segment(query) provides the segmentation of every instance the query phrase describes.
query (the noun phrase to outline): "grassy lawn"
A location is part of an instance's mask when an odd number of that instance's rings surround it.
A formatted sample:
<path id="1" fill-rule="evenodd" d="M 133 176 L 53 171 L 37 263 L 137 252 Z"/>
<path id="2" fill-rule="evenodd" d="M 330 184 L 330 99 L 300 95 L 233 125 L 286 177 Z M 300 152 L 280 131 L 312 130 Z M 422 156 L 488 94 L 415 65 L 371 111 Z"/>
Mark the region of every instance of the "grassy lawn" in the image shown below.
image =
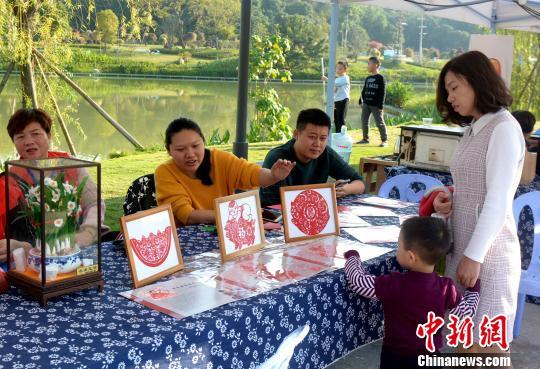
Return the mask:
<path id="1" fill-rule="evenodd" d="M 102 162 L 102 195 L 106 203 L 106 223 L 114 230 L 119 230 L 119 219 L 123 214 L 123 201 L 128 188 L 137 177 L 153 172 L 157 166 L 169 158 L 165 151 L 149 153 L 136 153 L 132 155 L 114 159 L 107 159 Z M 389 146 L 385 148 L 379 148 L 380 138 L 377 129 L 371 129 L 370 134 L 372 143 L 368 145 L 353 145 L 353 150 L 351 156 L 350 163 L 357 171 L 361 157 L 367 157 L 391 154 L 395 143 L 395 139 L 399 134 L 399 127 L 388 127 Z M 249 161 L 254 162 L 263 161 L 266 154 L 270 149 L 280 144 L 275 142 L 263 143 L 249 144 Z M 361 130 L 353 130 L 349 132 L 355 142 L 361 139 Z M 232 151 L 232 145 L 225 145 L 217 147 L 227 151 Z"/>

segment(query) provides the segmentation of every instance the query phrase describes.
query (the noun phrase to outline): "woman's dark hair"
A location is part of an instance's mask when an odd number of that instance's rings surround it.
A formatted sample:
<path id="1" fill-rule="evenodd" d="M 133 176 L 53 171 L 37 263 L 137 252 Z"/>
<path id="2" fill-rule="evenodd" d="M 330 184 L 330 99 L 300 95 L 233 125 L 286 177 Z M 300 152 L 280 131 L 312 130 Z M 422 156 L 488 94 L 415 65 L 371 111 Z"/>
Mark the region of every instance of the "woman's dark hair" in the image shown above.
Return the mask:
<path id="1" fill-rule="evenodd" d="M 431 217 L 413 217 L 404 221 L 401 227 L 401 236 L 405 250 L 413 250 L 418 255 L 421 260 L 430 265 L 434 265 L 448 253 L 451 245 L 449 231 L 445 221 L 439 218 Z"/>
<path id="2" fill-rule="evenodd" d="M 9 136 L 13 140 L 15 135 L 23 131 L 26 127 L 28 125 L 34 122 L 40 123 L 40 125 L 47 134 L 50 134 L 52 125 L 52 120 L 50 116 L 43 110 L 38 108 L 30 108 L 26 109 L 24 108 L 16 111 L 10 118 L 8 122 L 7 129 Z"/>
<path id="3" fill-rule="evenodd" d="M 171 122 L 167 128 L 165 134 L 165 146 L 167 151 L 170 152 L 169 148 L 171 144 L 173 135 L 183 130 L 191 130 L 196 132 L 202 139 L 205 144 L 205 138 L 198 124 L 187 118 L 181 117 Z M 209 186 L 213 184 L 213 182 L 210 176 L 211 168 L 211 154 L 209 150 L 205 149 L 203 161 L 195 173 L 196 177 L 205 185 Z"/>
<path id="4" fill-rule="evenodd" d="M 512 112 L 513 117 L 517 120 L 521 127 L 522 131 L 524 134 L 528 134 L 532 132 L 534 128 L 536 122 L 536 118 L 535 117 L 531 112 L 524 110 L 520 110 L 516 111 Z"/>
<path id="5" fill-rule="evenodd" d="M 473 90 L 475 95 L 474 107 L 482 114 L 498 112 L 502 107 L 506 108 L 510 106 L 512 102 L 512 97 L 502 78 L 497 73 L 493 65 L 485 55 L 478 51 L 469 51 L 454 58 L 447 62 L 441 71 L 439 76 L 436 94 L 436 105 L 438 111 L 445 122 L 459 123 L 464 118 L 456 112 L 448 101 L 448 94 L 445 84 L 445 78 L 448 72 L 452 72 L 461 78 L 465 78 Z"/>

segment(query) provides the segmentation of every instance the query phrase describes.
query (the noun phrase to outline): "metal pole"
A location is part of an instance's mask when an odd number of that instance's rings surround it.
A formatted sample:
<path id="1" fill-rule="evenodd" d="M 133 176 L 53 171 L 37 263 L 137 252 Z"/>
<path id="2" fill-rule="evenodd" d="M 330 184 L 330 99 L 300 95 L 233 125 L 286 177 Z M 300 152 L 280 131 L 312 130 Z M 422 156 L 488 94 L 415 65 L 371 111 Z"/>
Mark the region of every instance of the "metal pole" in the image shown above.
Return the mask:
<path id="1" fill-rule="evenodd" d="M 496 34 L 497 13 L 497 1 L 493 1 L 492 8 L 492 12 L 490 26 L 490 30 L 492 34 Z"/>
<path id="2" fill-rule="evenodd" d="M 334 0 L 332 4 L 331 24 L 330 37 L 329 59 L 328 66 L 328 81 L 326 93 L 326 112 L 329 116 L 333 123 L 334 111 L 334 92 L 335 80 L 336 58 L 336 46 L 338 29 L 339 13 L 339 5 L 338 0 Z M 329 135 L 329 143 L 331 143 L 331 135 Z"/>
<path id="3" fill-rule="evenodd" d="M 249 81 L 249 59 L 250 37 L 251 5 L 251 0 L 242 0 L 241 9 L 240 45 L 239 68 L 239 72 L 237 106 L 236 140 L 233 144 L 233 152 L 236 156 L 248 159 L 248 144 L 246 140 L 247 124 L 247 112 Z"/>

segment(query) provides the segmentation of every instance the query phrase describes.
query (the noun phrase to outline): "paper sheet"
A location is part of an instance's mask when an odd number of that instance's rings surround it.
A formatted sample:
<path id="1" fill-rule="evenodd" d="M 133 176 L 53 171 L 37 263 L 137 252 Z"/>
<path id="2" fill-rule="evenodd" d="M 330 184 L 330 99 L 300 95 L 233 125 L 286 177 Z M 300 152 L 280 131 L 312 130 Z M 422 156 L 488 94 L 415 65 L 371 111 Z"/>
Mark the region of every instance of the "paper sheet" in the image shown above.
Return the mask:
<path id="1" fill-rule="evenodd" d="M 399 209 L 400 208 L 404 208 L 410 205 L 409 203 L 398 200 L 393 199 L 383 198 L 374 196 L 372 197 L 362 198 L 355 200 L 355 202 L 365 204 L 376 206 L 391 208 Z"/>
<path id="2" fill-rule="evenodd" d="M 377 226 L 366 228 L 345 228 L 344 230 L 351 235 L 361 242 L 366 244 L 381 243 L 394 243 L 398 242 L 399 235 L 400 229 L 398 226 L 393 225 L 389 226 Z"/>
<path id="3" fill-rule="evenodd" d="M 353 206 L 339 207 L 340 211 L 348 212 L 356 216 L 362 217 L 379 216 L 393 216 L 397 217 L 398 215 L 389 209 L 379 207 L 364 205 L 357 206 Z"/>
<path id="4" fill-rule="evenodd" d="M 180 319 L 235 301 L 235 297 L 225 293 L 214 287 L 205 284 L 205 279 L 194 275 L 186 275 L 161 283 L 154 284 L 130 291 L 120 293 L 123 297 L 133 300 L 153 309 Z"/>
<path id="5" fill-rule="evenodd" d="M 351 212 L 339 212 L 339 221 L 340 227 L 344 228 L 347 227 L 369 227 L 370 225 L 369 223 L 362 219 L 357 216 Z"/>

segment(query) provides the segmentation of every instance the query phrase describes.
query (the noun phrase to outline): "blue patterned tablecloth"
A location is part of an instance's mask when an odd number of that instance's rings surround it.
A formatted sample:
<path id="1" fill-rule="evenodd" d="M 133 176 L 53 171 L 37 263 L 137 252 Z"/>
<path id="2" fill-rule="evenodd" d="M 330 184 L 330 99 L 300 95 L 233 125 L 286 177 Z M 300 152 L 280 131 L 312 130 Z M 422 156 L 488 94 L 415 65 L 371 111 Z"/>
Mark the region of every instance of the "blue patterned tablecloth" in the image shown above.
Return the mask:
<path id="1" fill-rule="evenodd" d="M 323 368 L 355 348 L 383 336 L 382 311 L 378 303 L 355 295 L 347 288 L 342 270 L 329 271 L 299 282 L 247 299 L 228 304 L 188 318 L 178 320 L 121 297 L 117 293 L 131 289 L 130 273 L 123 245 L 105 243 L 103 249 L 105 292 L 90 290 L 52 299 L 44 309 L 34 300 L 25 298 L 14 288 L 0 297 L 0 368 L 161 368 L 254 368 L 274 354 L 285 337 L 294 330 L 307 324 L 311 327 L 308 336 L 297 346 L 290 364 L 290 368 Z M 184 258 L 217 248 L 217 236 L 197 225 L 178 230 Z M 388 272 L 398 267 L 393 252 L 366 262 L 369 271 L 376 275 Z M 395 218 L 364 218 L 378 224 L 399 224 Z M 415 214 L 418 208 L 412 207 L 395 211 L 402 214 Z M 340 202 L 344 205 L 351 205 L 350 200 Z"/>
<path id="2" fill-rule="evenodd" d="M 532 212 L 530 208 L 526 207 L 521 213 L 518 228 L 518 235 L 520 242 L 521 249 L 522 269 L 524 270 L 528 268 L 531 260 L 534 241 L 534 222 Z M 385 168 L 387 179 L 402 174 L 422 174 L 437 178 L 445 185 L 452 185 L 453 181 L 450 173 L 439 172 L 426 170 L 422 170 L 401 166 Z M 534 191 L 540 191 L 540 176 L 536 176 L 530 184 L 518 186 L 514 199 L 526 193 Z M 540 298 L 531 296 L 527 296 L 527 301 L 540 305 Z"/>

